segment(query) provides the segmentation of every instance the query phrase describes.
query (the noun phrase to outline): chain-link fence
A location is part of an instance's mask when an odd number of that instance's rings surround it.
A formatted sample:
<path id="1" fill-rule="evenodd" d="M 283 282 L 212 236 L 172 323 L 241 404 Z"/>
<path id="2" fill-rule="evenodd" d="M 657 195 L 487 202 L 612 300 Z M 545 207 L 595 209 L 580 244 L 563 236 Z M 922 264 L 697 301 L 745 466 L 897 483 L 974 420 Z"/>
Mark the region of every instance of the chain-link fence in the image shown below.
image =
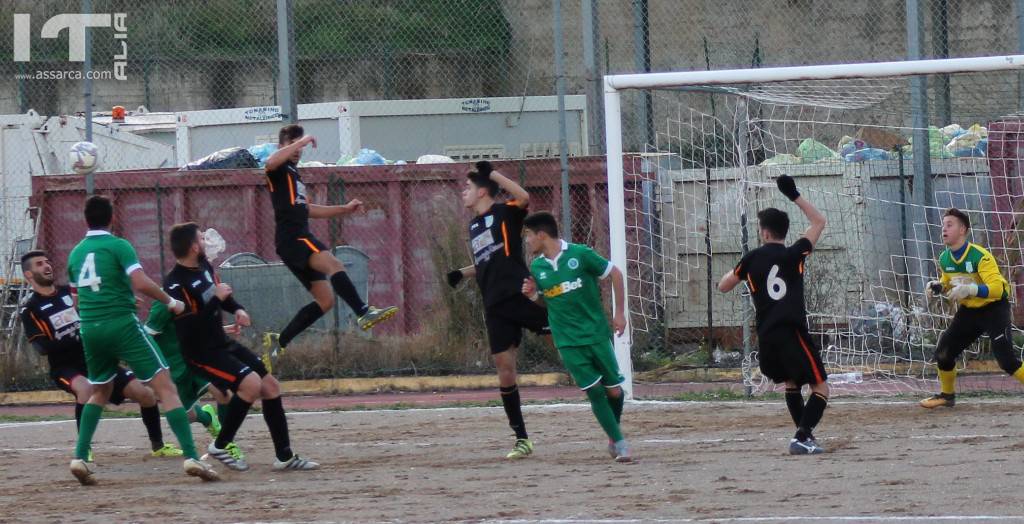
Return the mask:
<path id="1" fill-rule="evenodd" d="M 121 213 L 121 231 L 146 253 L 150 273 L 171 267 L 165 232 L 177 221 L 192 220 L 224 232 L 231 254 L 249 253 L 274 263 L 269 205 L 257 171 L 173 173 L 205 158 L 196 168 L 242 168 L 257 165 L 272 151 L 291 99 L 297 104 L 297 120 L 319 138 L 318 147 L 305 153 L 313 200 L 334 204 L 356 197 L 371 203 L 367 216 L 321 225 L 316 234 L 331 245 L 350 245 L 366 256 L 367 290 L 373 302 L 402 305 L 404 315 L 380 334 L 396 340 L 383 352 L 374 339 L 339 339 L 329 324 L 320 325 L 332 348 L 322 368 L 294 370 L 294 376 L 490 370 L 486 352 L 478 348 L 442 358 L 422 355 L 480 343 L 480 334 L 452 343 L 461 316 L 448 311 L 480 312 L 473 287 L 450 293 L 437 276 L 452 263 L 465 261 L 465 212 L 459 209 L 457 191 L 468 164 L 427 164 L 432 154 L 462 162 L 477 159 L 524 160 L 504 165 L 536 193 L 533 209 L 562 209 L 556 61 L 565 69 L 565 152 L 570 158 L 604 153 L 601 76 L 626 72 L 738 68 L 905 59 L 908 55 L 908 4 L 920 4 L 920 58 L 1013 54 L 1021 49 L 1019 0 L 881 0 L 876 2 L 652 0 L 561 1 L 562 38 L 557 40 L 552 2 L 525 0 L 286 1 L 264 0 L 91 1 L 91 13 L 111 15 L 95 21 L 89 32 L 93 80 L 87 99 L 82 62 L 72 61 L 79 22 L 65 21 L 63 30 L 46 29 L 56 15 L 82 12 L 80 0 L 6 0 L 0 14 L 0 217 L 0 247 L 7 308 L 0 321 L 9 336 L 20 277 L 13 258 L 32 245 L 63 253 L 83 232 L 78 210 L 87 180 L 71 174 L 70 145 L 87 138 L 86 100 L 90 100 L 92 141 L 100 148 L 95 190 L 114 196 Z M 579 159 L 568 163 L 574 241 L 607 246 L 607 199 L 599 160 Z M 623 95 L 624 143 L 629 151 L 656 150 L 658 129 L 673 118 L 676 100 L 650 93 L 628 92 Z M 940 127 L 956 121 L 957 106 L 986 97 L 936 78 L 928 78 L 929 123 Z M 552 352 L 537 350 L 527 367 L 553 368 Z M 339 354 L 393 354 L 381 360 L 344 360 Z M 293 44 L 278 39 L 291 20 Z M 274 315 L 267 328 L 285 323 L 288 312 Z M 716 117 L 715 101 L 709 96 L 704 112 Z M 215 159 L 207 156 L 229 148 L 237 148 Z M 114 105 L 127 109 L 123 118 L 113 112 Z"/>

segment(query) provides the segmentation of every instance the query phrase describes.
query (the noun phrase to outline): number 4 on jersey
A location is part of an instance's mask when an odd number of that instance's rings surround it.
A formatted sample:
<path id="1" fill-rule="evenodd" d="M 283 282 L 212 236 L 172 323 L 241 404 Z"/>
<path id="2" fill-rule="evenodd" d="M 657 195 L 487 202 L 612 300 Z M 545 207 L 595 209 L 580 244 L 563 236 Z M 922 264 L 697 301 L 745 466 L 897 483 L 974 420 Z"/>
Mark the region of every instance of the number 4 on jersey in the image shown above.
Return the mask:
<path id="1" fill-rule="evenodd" d="M 787 289 L 786 283 L 783 279 L 778 277 L 779 267 L 777 264 L 772 266 L 767 278 L 767 291 L 771 299 L 778 301 L 782 299 L 786 295 Z"/>
<path id="2" fill-rule="evenodd" d="M 78 288 L 88 287 L 94 292 L 98 292 L 102 281 L 100 277 L 96 272 L 95 264 L 94 253 L 88 253 L 85 259 L 79 274 L 76 286 Z"/>

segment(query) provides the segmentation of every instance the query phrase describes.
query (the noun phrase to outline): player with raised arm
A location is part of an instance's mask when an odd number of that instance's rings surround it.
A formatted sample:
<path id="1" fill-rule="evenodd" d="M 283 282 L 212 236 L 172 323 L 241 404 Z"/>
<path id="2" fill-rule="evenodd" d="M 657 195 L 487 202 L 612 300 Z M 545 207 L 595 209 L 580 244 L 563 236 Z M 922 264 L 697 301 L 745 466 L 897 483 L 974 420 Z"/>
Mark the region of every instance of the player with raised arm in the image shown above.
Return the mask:
<path id="1" fill-rule="evenodd" d="M 291 450 L 286 416 L 281 399 L 280 385 L 264 366 L 260 359 L 247 348 L 225 334 L 221 311 L 234 314 L 236 326 L 246 327 L 251 325 L 251 320 L 242 306 L 234 300 L 230 286 L 220 282 L 213 267 L 206 258 L 197 225 L 192 223 L 174 225 L 170 232 L 170 244 L 177 263 L 164 280 L 164 289 L 176 299 L 185 302 L 186 308 L 175 316 L 175 329 L 186 361 L 196 372 L 204 376 L 217 388 L 234 393 L 227 407 L 220 433 L 208 448 L 208 454 L 233 470 L 244 471 L 249 468 L 244 455 L 234 442 L 235 436 L 255 400 L 261 399 L 263 416 L 274 444 L 276 459 L 272 466 L 276 470 L 318 470 L 319 464 L 302 458 Z"/>
<path id="2" fill-rule="evenodd" d="M 29 251 L 21 257 L 21 270 L 32 291 L 21 305 L 20 314 L 25 336 L 41 355 L 45 355 L 49 365 L 51 378 L 57 387 L 73 395 L 76 399 L 75 411 L 76 427 L 80 427 L 82 410 L 95 389 L 86 378 L 88 373 L 80 333 L 80 319 L 76 309 L 70 287 L 55 285 L 53 266 L 45 251 Z M 152 390 L 137 380 L 132 372 L 119 366 L 114 379 L 109 404 L 120 405 L 126 398 L 139 403 L 141 418 L 148 434 L 154 457 L 182 456 L 181 450 L 163 441 L 159 410 L 156 397 Z"/>
<path id="3" fill-rule="evenodd" d="M 779 190 L 799 207 L 811 224 L 802 237 L 789 247 L 784 244 L 789 228 L 789 219 L 786 213 L 772 207 L 758 212 L 760 237 L 764 245 L 747 253 L 733 269 L 722 277 L 717 288 L 724 293 L 745 282 L 752 296 L 756 312 L 760 370 L 776 383 L 786 383 L 785 401 L 797 429 L 789 447 L 790 454 L 816 454 L 825 452 L 813 437 L 813 430 L 820 421 L 827 406 L 829 391 L 826 372 L 818 348 L 809 335 L 804 296 L 804 262 L 818 241 L 826 224 L 826 218 L 798 192 L 794 180 L 786 174 L 776 179 Z M 801 390 L 805 384 L 810 386 L 811 394 L 805 404 Z"/>
<path id="4" fill-rule="evenodd" d="M 309 218 L 329 219 L 363 211 L 363 202 L 354 199 L 344 205 L 323 206 L 309 202 L 297 166 L 306 145 L 316 146 L 316 138 L 304 134 L 303 127 L 290 123 L 279 130 L 279 149 L 267 159 L 265 170 L 276 223 L 275 238 L 276 252 L 288 268 L 311 294 L 315 300 L 301 309 L 279 334 L 267 333 L 263 344 L 269 348 L 275 343 L 281 350 L 285 349 L 297 335 L 313 324 L 335 305 L 335 294 L 344 300 L 358 317 L 358 324 L 361 329 L 368 330 L 378 323 L 391 318 L 399 309 L 394 306 L 376 308 L 365 303 L 350 280 L 343 264 L 312 233 L 309 227 Z"/>
<path id="5" fill-rule="evenodd" d="M 1009 300 L 1012 288 L 1002 274 L 992 254 L 977 244 L 969 242 L 970 220 L 967 214 L 955 208 L 950 208 L 944 214 L 942 222 L 942 238 L 946 248 L 939 257 L 940 280 L 929 282 L 928 290 L 934 297 L 948 292 L 947 298 L 959 304 L 953 319 L 938 339 L 935 355 L 940 385 L 940 393 L 919 402 L 923 408 L 954 407 L 955 401 L 956 361 L 960 354 L 983 334 L 990 336 L 992 350 L 1002 370 L 1024 384 L 1024 368 L 1012 341 L 1012 318 Z"/>
<path id="6" fill-rule="evenodd" d="M 526 430 L 517 383 L 517 350 L 522 340 L 522 329 L 526 328 L 538 334 L 550 334 L 545 310 L 524 297 L 521 292 L 522 282 L 529 274 L 523 255 L 522 240 L 522 225 L 529 202 L 529 193 L 517 183 L 494 171 L 489 161 L 476 162 L 477 171 L 468 173 L 462 199 L 465 206 L 476 214 L 468 226 L 474 265 L 450 271 L 447 276 L 448 285 L 454 287 L 465 277 L 475 277 L 483 297 L 484 313 L 489 345 L 497 369 L 501 399 L 510 425 L 515 434 L 516 441 L 506 458 L 513 459 L 523 458 L 532 454 L 534 446 Z M 500 189 L 506 190 L 514 199 L 504 203 L 497 203 L 494 199 Z"/>
<path id="7" fill-rule="evenodd" d="M 83 409 L 74 459 L 70 463 L 71 473 L 84 485 L 95 484 L 95 465 L 90 461 L 92 440 L 105 405 L 111 396 L 120 361 L 124 360 L 140 380 L 149 384 L 163 405 L 167 422 L 176 436 L 185 457 L 184 469 L 187 474 L 207 481 L 220 480 L 214 468 L 198 458 L 190 429 L 188 416 L 182 405 L 164 359 L 150 336 L 146 334 L 136 315 L 136 301 L 133 290 L 165 304 L 172 312 L 184 311 L 184 304 L 172 298 L 146 275 L 131 243 L 110 233 L 114 209 L 109 199 L 101 196 L 91 196 L 86 201 L 84 213 L 89 229 L 84 239 L 75 246 L 69 255 L 68 268 L 71 286 L 77 290 L 78 298 L 77 306 L 81 320 L 80 332 L 84 348 L 89 381 L 95 388 Z"/>
<path id="8" fill-rule="evenodd" d="M 611 333 L 602 302 L 599 281 L 611 276 L 614 304 L 613 326 L 616 335 L 622 335 L 626 327 L 623 273 L 618 268 L 585 245 L 568 243 L 560 238 L 556 220 L 550 213 L 540 212 L 526 217 L 524 222 L 525 238 L 528 250 L 537 256 L 530 265 L 531 277 L 522 280 L 521 292 L 532 300 L 545 303 L 554 343 L 567 369 L 576 383 L 587 395 L 594 414 L 609 440 L 608 452 L 618 462 L 631 462 L 632 458 L 628 443 L 622 435 L 620 424 L 624 401 L 622 385 L 624 378 L 620 373 L 611 340 Z"/>

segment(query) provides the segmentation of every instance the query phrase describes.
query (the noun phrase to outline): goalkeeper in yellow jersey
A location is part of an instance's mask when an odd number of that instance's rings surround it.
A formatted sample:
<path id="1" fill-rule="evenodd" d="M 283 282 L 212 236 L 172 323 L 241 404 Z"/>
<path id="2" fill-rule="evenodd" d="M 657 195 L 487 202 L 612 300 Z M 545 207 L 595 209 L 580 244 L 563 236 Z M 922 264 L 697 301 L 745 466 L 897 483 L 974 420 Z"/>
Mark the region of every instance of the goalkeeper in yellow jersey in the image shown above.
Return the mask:
<path id="1" fill-rule="evenodd" d="M 941 388 L 941 392 L 920 402 L 924 408 L 953 407 L 955 402 L 956 361 L 960 354 L 983 334 L 990 336 L 993 352 L 1001 368 L 1024 384 L 1024 372 L 1021 361 L 1013 347 L 1011 335 L 1011 310 L 1008 298 L 1012 290 L 990 252 L 978 245 L 967 241 L 970 224 L 969 216 L 954 207 L 945 212 L 942 222 L 942 237 L 946 248 L 939 258 L 940 280 L 930 282 L 927 289 L 932 296 L 943 294 L 960 305 L 948 327 L 939 337 L 935 356 Z"/>

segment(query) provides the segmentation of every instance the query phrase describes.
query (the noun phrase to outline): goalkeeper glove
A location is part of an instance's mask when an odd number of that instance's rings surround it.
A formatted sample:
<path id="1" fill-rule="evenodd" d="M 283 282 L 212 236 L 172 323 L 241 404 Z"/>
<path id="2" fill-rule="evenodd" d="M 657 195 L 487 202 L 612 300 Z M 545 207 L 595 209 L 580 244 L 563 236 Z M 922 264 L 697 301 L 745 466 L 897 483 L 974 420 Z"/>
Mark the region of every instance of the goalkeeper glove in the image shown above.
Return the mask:
<path id="1" fill-rule="evenodd" d="M 447 275 L 447 281 L 450 287 L 455 288 L 458 284 L 463 278 L 462 270 L 456 270 L 450 271 Z"/>
<path id="2" fill-rule="evenodd" d="M 794 179 L 788 175 L 782 175 L 776 179 L 778 190 L 785 195 L 789 200 L 794 201 L 801 196 L 797 189 Z"/>
<path id="3" fill-rule="evenodd" d="M 935 297 L 941 295 L 943 292 L 943 286 L 941 282 L 937 280 L 933 280 L 927 283 L 927 288 L 930 296 Z"/>
<path id="4" fill-rule="evenodd" d="M 978 284 L 963 284 L 954 286 L 950 293 L 950 299 L 958 302 L 970 297 L 976 296 L 978 292 Z"/>

